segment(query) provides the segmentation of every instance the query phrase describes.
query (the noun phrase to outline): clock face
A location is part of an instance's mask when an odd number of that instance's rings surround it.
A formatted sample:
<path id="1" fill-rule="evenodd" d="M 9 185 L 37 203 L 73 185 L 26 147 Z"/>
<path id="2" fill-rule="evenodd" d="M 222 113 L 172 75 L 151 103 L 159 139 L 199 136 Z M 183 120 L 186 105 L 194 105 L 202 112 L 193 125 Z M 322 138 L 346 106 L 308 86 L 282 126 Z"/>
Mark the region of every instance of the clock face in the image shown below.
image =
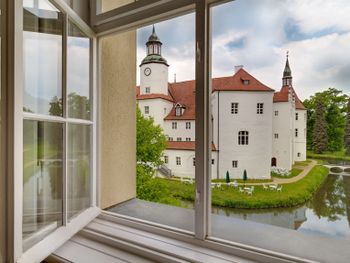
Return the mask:
<path id="1" fill-rule="evenodd" d="M 147 77 L 148 76 L 151 74 L 151 70 L 148 66 L 146 69 L 145 67 L 144 73 Z"/>

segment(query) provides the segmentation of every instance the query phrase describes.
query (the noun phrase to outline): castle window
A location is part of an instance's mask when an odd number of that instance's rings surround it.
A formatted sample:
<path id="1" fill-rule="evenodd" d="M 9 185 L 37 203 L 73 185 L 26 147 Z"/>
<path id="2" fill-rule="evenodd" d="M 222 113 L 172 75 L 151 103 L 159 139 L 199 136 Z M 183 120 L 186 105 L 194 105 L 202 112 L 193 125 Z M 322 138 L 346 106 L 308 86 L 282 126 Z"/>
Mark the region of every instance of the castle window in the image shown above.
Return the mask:
<path id="1" fill-rule="evenodd" d="M 298 129 L 296 127 L 295 132 L 295 137 L 298 137 Z"/>
<path id="2" fill-rule="evenodd" d="M 150 87 L 146 87 L 145 89 L 145 93 L 148 94 L 150 94 Z"/>
<path id="3" fill-rule="evenodd" d="M 262 103 L 257 103 L 257 114 L 263 114 L 263 108 L 264 104 Z"/>
<path id="4" fill-rule="evenodd" d="M 301 153 L 299 151 L 297 154 L 297 157 L 301 157 Z"/>
<path id="5" fill-rule="evenodd" d="M 182 138 L 181 137 L 177 137 L 177 141 L 182 141 Z"/>
<path id="6" fill-rule="evenodd" d="M 149 106 L 145 106 L 144 109 L 145 114 L 149 114 Z"/>
<path id="7" fill-rule="evenodd" d="M 295 120 L 298 120 L 298 113 L 295 113 Z"/>
<path id="8" fill-rule="evenodd" d="M 232 166 L 233 168 L 237 168 L 238 166 L 238 161 L 237 160 L 233 160 L 232 162 Z"/>
<path id="9" fill-rule="evenodd" d="M 173 141 L 173 137 L 169 137 L 168 140 L 169 141 Z"/>
<path id="10" fill-rule="evenodd" d="M 275 139 L 278 139 L 279 136 L 278 133 L 275 133 L 274 136 Z"/>
<path id="11" fill-rule="evenodd" d="M 172 122 L 172 129 L 177 129 L 177 122 Z"/>
<path id="12" fill-rule="evenodd" d="M 164 158 L 164 163 L 167 164 L 168 164 L 168 156 L 165 155 Z"/>
<path id="13" fill-rule="evenodd" d="M 186 122 L 186 129 L 191 129 L 191 122 Z"/>
<path id="14" fill-rule="evenodd" d="M 186 140 L 187 141 L 191 141 L 191 138 L 187 137 Z"/>
<path id="15" fill-rule="evenodd" d="M 176 165 L 181 165 L 181 157 L 176 157 Z"/>
<path id="16" fill-rule="evenodd" d="M 231 114 L 238 114 L 238 103 L 231 103 Z"/>
<path id="17" fill-rule="evenodd" d="M 182 108 L 180 107 L 176 107 L 175 111 L 175 115 L 177 116 L 181 116 L 182 114 Z"/>
<path id="18" fill-rule="evenodd" d="M 249 139 L 249 135 L 248 131 L 239 131 L 238 136 L 238 144 L 241 145 L 248 145 Z"/>
<path id="19" fill-rule="evenodd" d="M 250 81 L 248 80 L 243 80 L 243 84 L 245 85 L 249 85 Z"/>
<path id="20" fill-rule="evenodd" d="M 278 111 L 274 111 L 274 115 L 277 116 L 278 116 Z"/>
<path id="21" fill-rule="evenodd" d="M 212 165 L 216 164 L 215 163 L 215 159 L 212 159 Z"/>

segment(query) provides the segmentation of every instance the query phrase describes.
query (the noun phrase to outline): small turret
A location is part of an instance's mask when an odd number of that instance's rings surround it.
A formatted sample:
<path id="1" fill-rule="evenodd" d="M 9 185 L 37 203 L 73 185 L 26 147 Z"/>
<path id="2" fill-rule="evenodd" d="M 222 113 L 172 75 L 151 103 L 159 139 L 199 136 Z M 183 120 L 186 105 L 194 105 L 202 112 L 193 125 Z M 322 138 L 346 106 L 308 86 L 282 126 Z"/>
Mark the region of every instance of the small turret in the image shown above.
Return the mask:
<path id="1" fill-rule="evenodd" d="M 288 86 L 292 87 L 292 72 L 289 65 L 289 53 L 287 50 L 286 59 L 286 64 L 283 72 L 282 85 L 283 86 Z"/>

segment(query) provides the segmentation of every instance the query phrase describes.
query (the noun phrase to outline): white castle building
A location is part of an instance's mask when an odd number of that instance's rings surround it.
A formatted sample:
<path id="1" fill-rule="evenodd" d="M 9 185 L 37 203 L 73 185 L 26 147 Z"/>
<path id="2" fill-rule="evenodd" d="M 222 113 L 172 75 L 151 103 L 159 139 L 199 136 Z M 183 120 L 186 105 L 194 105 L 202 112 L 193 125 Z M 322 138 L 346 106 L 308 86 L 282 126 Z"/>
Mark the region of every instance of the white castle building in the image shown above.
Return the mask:
<path id="1" fill-rule="evenodd" d="M 240 66 L 236 67 L 234 75 L 212 79 L 212 118 L 213 132 L 212 155 L 212 178 L 225 178 L 227 170 L 232 178 L 242 178 L 243 171 L 247 170 L 248 178 L 263 179 L 270 178 L 272 165 L 290 170 L 295 161 L 302 161 L 306 159 L 306 127 L 307 117 L 306 110 L 293 88 L 291 69 L 287 58 L 282 80 L 282 88 L 277 92 L 260 82 Z M 162 43 L 156 34 L 154 29 L 146 44 L 147 48 L 147 55 L 140 64 L 140 85 L 137 89 L 137 101 L 142 114 L 154 118 L 155 123 L 161 126 L 168 138 L 167 147 L 164 154 L 164 165 L 168 168 L 163 168 L 163 172 L 182 177 L 194 177 L 195 163 L 195 80 L 168 83 L 168 64 L 161 54 Z"/>

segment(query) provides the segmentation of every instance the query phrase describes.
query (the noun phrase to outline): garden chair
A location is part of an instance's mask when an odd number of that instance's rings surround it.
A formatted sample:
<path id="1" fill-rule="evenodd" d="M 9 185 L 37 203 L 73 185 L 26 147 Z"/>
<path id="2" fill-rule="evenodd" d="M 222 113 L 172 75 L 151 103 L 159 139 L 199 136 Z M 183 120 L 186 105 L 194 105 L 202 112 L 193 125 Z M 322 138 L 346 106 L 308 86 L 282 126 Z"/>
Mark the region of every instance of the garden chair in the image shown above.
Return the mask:
<path id="1" fill-rule="evenodd" d="M 233 183 L 233 187 L 237 188 L 238 186 L 238 182 L 235 180 Z"/>
<path id="2" fill-rule="evenodd" d="M 252 195 L 254 190 L 254 187 L 251 187 L 253 188 L 249 188 L 251 189 L 247 191 L 248 196 L 249 195 Z"/>
<path id="3" fill-rule="evenodd" d="M 281 186 L 277 188 L 276 191 L 278 192 L 282 192 L 282 186 Z"/>
<path id="4" fill-rule="evenodd" d="M 265 184 L 263 184 L 263 190 L 268 190 L 270 188 Z"/>
<path id="5" fill-rule="evenodd" d="M 244 193 L 244 191 L 242 187 L 239 187 L 239 191 L 240 193 Z"/>

